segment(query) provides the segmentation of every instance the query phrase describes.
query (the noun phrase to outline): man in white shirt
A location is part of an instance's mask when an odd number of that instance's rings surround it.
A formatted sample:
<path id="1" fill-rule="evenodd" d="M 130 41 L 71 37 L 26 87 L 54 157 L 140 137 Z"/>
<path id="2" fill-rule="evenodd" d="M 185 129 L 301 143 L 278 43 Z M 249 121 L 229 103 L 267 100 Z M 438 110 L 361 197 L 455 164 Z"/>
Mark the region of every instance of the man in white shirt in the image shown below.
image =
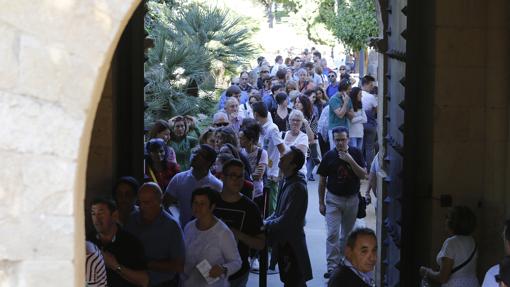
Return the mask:
<path id="1" fill-rule="evenodd" d="M 179 221 L 182 229 L 192 219 L 191 200 L 192 193 L 195 189 L 208 186 L 221 193 L 222 187 L 222 182 L 210 173 L 210 169 L 212 165 L 216 160 L 217 153 L 211 145 L 203 144 L 194 150 L 191 157 L 191 169 L 183 172 L 181 172 L 174 176 L 166 188 L 164 202 L 177 202 L 179 207 Z"/>
<path id="2" fill-rule="evenodd" d="M 285 153 L 285 146 L 277 125 L 268 120 L 268 111 L 264 102 L 257 102 L 252 105 L 254 117 L 262 127 L 262 136 L 260 139 L 261 146 L 267 151 L 268 155 L 267 177 L 268 179 L 265 186 L 268 187 L 269 193 L 269 212 L 265 214 L 270 214 L 275 210 L 277 198 L 279 170 L 278 166 L 280 158 Z"/>
<path id="3" fill-rule="evenodd" d="M 499 286 L 495 279 L 495 275 L 498 275 L 500 272 L 500 268 L 499 264 L 497 264 L 493 266 L 486 272 L 483 282 L 482 287 L 497 287 Z M 510 219 L 505 221 L 503 233 L 504 248 L 505 254 L 506 256 L 510 256 Z"/>
<path id="4" fill-rule="evenodd" d="M 378 102 L 377 98 L 371 92 L 374 86 L 375 80 L 372 76 L 366 75 L 361 79 L 362 97 L 362 106 L 366 114 L 367 118 L 367 122 L 362 126 L 364 127 L 363 134 L 363 147 L 362 151 L 368 167 L 372 165 L 371 164 L 375 154 L 375 148 L 377 132 L 377 112 Z"/>

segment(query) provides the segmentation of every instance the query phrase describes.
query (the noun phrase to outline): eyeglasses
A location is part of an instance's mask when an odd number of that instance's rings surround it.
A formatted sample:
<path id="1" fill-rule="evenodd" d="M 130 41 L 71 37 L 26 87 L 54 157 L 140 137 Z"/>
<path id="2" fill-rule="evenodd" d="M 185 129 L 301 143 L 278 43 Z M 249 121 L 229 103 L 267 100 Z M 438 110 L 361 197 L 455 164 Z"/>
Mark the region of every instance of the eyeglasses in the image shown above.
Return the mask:
<path id="1" fill-rule="evenodd" d="M 215 127 L 224 127 L 229 125 L 229 123 L 227 122 L 224 122 L 220 123 L 216 123 L 212 125 Z"/>
<path id="2" fill-rule="evenodd" d="M 231 174 L 224 174 L 225 177 L 228 177 L 235 180 L 239 180 L 245 177 L 243 175 Z"/>
<path id="3" fill-rule="evenodd" d="M 335 75 L 329 75 L 328 78 L 336 78 Z"/>
<path id="4" fill-rule="evenodd" d="M 269 73 L 269 71 L 264 71 L 266 70 L 262 71 L 260 72 L 262 73 Z"/>
<path id="5" fill-rule="evenodd" d="M 338 70 L 347 70 L 345 68 L 341 68 Z"/>

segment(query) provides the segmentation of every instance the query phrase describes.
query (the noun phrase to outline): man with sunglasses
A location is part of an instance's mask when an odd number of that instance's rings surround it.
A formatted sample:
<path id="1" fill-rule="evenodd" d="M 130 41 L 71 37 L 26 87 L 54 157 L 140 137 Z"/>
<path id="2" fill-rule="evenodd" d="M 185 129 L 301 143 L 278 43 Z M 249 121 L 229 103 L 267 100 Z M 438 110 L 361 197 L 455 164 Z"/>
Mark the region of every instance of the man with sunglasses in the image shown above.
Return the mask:
<path id="1" fill-rule="evenodd" d="M 214 211 L 215 216 L 222 220 L 232 231 L 238 243 L 237 247 L 242 260 L 242 265 L 241 269 L 229 277 L 230 286 L 235 287 L 242 287 L 246 286 L 249 275 L 249 262 L 248 258 L 250 249 L 262 250 L 265 245 L 265 236 L 263 231 L 261 231 L 262 223 L 262 219 L 261 214 L 256 204 L 249 198 L 241 194 L 244 181 L 244 166 L 243 162 L 237 159 L 232 159 L 227 161 L 223 164 L 221 176 L 220 177 L 223 183 L 223 188 Z"/>
<path id="2" fill-rule="evenodd" d="M 332 71 L 331 70 L 328 74 L 328 83 L 329 83 L 326 89 L 326 93 L 328 97 L 329 98 L 333 97 L 338 91 L 338 87 L 337 76 L 336 72 Z"/>
<path id="3" fill-rule="evenodd" d="M 499 273 L 500 275 L 500 265 L 496 264 L 489 269 L 485 275 L 484 280 L 482 284 L 482 287 L 496 287 L 500 286 L 494 279 Z M 506 256 L 510 256 L 510 219 L 505 222 L 503 230 L 503 235 L 504 251 Z"/>

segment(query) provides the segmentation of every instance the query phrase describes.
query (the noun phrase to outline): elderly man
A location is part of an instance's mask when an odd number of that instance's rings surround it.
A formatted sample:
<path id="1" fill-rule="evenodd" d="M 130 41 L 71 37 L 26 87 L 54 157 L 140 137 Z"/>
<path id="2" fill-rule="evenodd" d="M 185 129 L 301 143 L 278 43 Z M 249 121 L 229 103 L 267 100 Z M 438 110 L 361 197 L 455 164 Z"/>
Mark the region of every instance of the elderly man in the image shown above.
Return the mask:
<path id="1" fill-rule="evenodd" d="M 312 280 L 312 272 L 309 258 L 304 230 L 305 218 L 308 202 L 308 194 L 306 182 L 304 176 L 299 171 L 305 160 L 305 156 L 302 151 L 292 145 L 289 151 L 284 154 L 279 162 L 279 166 L 285 178 L 279 192 L 276 209 L 274 213 L 265 221 L 264 228 L 267 232 L 268 240 L 273 249 L 272 258 L 272 262 L 276 258 L 280 271 L 280 278 L 284 285 L 293 287 L 306 286 L 306 281 Z"/>
<path id="2" fill-rule="evenodd" d="M 329 282 L 328 287 L 339 287 L 343 286 L 356 287 L 371 287 L 376 286 L 375 284 L 373 271 L 377 260 L 377 239 L 373 230 L 366 228 L 361 228 L 352 231 L 349 235 L 345 252 L 346 256 L 344 261 L 334 272 Z"/>
<path id="3" fill-rule="evenodd" d="M 178 202 L 180 214 L 179 219 L 182 229 L 192 218 L 191 199 L 192 191 L 199 188 L 208 186 L 219 192 L 222 190 L 222 182 L 213 175 L 211 174 L 210 169 L 216 159 L 217 154 L 213 147 L 206 144 L 204 144 L 193 150 L 191 158 L 191 169 L 187 171 L 179 173 L 172 178 L 166 189 L 165 194 L 169 202 Z"/>
<path id="4" fill-rule="evenodd" d="M 118 212 L 115 203 L 111 200 L 103 198 L 97 198 L 92 201 L 91 208 L 91 214 L 95 232 L 92 232 L 87 235 L 87 240 L 95 244 L 102 250 L 102 255 L 107 268 L 107 277 L 108 285 L 113 287 L 117 286 L 121 287 L 128 286 L 148 286 L 149 278 L 147 273 L 143 254 L 143 246 L 137 238 L 125 231 L 116 222 L 118 219 Z"/>
<path id="5" fill-rule="evenodd" d="M 327 264 L 328 272 L 323 276 L 328 279 L 332 272 L 340 262 L 345 244 L 345 239 L 354 226 L 356 218 L 359 201 L 358 195 L 360 188 L 360 179 L 366 178 L 365 165 L 361 153 L 361 151 L 348 145 L 349 135 L 348 129 L 344 127 L 338 127 L 333 130 L 333 135 L 335 147 L 326 153 L 319 167 L 317 172 L 320 176 L 318 191 L 319 199 L 319 210 L 321 214 L 325 216 L 327 228 L 327 240 L 326 244 Z M 339 233 L 341 234 L 339 242 Z"/>
<path id="6" fill-rule="evenodd" d="M 150 279 L 150 286 L 167 287 L 174 287 L 178 286 L 178 273 L 183 272 L 184 265 L 185 251 L 183 237 L 181 229 L 178 224 L 172 216 L 162 209 L 162 191 L 156 183 L 150 182 L 142 185 L 138 192 L 138 197 L 140 208 L 127 223 L 126 229 L 140 240 L 144 247 L 144 252 Z"/>

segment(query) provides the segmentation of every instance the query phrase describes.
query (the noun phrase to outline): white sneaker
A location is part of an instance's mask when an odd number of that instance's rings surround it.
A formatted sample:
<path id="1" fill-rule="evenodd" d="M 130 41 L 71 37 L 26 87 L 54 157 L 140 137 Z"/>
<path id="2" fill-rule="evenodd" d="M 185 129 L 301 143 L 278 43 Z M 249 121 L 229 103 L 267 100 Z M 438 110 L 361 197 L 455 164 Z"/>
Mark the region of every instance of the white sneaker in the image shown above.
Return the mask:
<path id="1" fill-rule="evenodd" d="M 251 265 L 251 270 L 254 271 L 258 271 L 260 267 L 259 265 L 259 261 L 258 258 L 253 258 Z"/>

